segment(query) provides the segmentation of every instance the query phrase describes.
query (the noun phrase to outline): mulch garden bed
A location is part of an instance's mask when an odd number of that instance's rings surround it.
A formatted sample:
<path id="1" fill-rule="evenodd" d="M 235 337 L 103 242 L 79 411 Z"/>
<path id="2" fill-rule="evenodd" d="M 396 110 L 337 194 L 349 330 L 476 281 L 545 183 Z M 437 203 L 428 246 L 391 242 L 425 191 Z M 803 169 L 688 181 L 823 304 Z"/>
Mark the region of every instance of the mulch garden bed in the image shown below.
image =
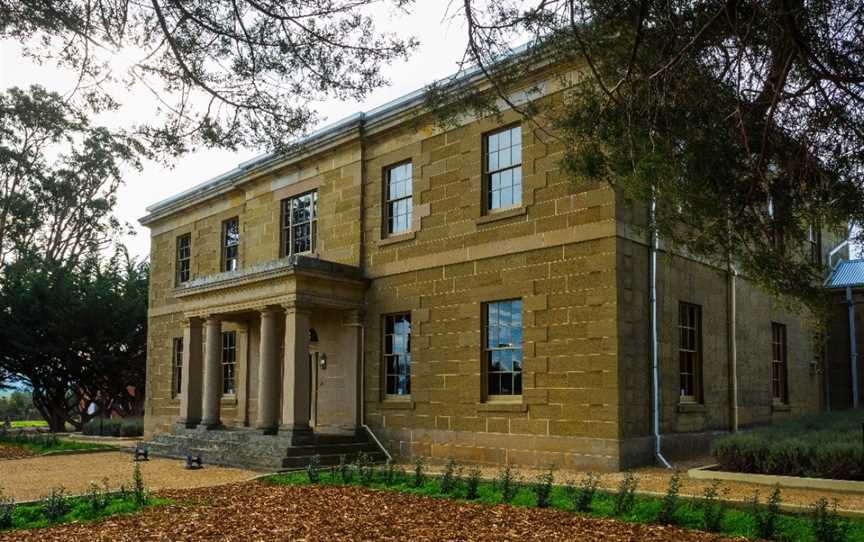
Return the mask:
<path id="1" fill-rule="evenodd" d="M 719 542 L 725 539 L 709 534 L 653 525 L 633 524 L 584 517 L 559 511 L 512 507 L 501 505 L 492 507 L 354 487 L 318 486 L 274 486 L 253 482 L 190 490 L 160 492 L 158 496 L 174 499 L 177 504 L 153 508 L 137 515 L 114 517 L 94 524 L 68 524 L 46 529 L 0 534 L 0 541 L 25 540 L 34 542 L 79 540 L 98 541 L 278 541 L 301 540 L 308 542 L 369 540 L 380 541 L 540 541 L 544 542 L 569 541 Z"/>
<path id="2" fill-rule="evenodd" d="M 38 453 L 21 447 L 2 444 L 0 444 L 0 460 L 10 460 L 27 458 L 39 455 Z"/>

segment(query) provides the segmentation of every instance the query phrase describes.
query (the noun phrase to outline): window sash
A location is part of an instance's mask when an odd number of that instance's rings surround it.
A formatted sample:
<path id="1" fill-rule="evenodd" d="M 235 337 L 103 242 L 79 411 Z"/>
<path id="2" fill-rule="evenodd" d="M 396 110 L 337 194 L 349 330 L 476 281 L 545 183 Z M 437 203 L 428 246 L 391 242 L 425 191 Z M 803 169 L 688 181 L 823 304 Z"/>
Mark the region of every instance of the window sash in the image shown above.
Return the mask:
<path id="1" fill-rule="evenodd" d="M 183 356 L 183 338 L 173 338 L 172 359 L 172 392 L 175 397 L 180 395 L 182 391 L 182 378 Z"/>
<path id="2" fill-rule="evenodd" d="M 384 363 L 385 395 L 392 396 L 404 396 L 411 394 L 411 313 L 398 313 L 390 315 L 385 315 L 384 320 L 383 352 Z"/>
<path id="3" fill-rule="evenodd" d="M 788 399 L 788 358 L 786 326 L 778 323 L 772 323 L 772 397 L 776 402 L 786 403 Z"/>
<path id="4" fill-rule="evenodd" d="M 317 227 L 317 191 L 311 191 L 283 200 L 282 207 L 282 256 L 313 253 L 316 249 Z"/>
<path id="5" fill-rule="evenodd" d="M 520 299 L 513 299 L 486 303 L 484 307 L 484 358 L 486 389 L 486 395 L 490 397 L 505 396 L 521 396 L 523 388 L 522 378 L 523 366 L 523 340 L 522 303 Z"/>
<path id="6" fill-rule="evenodd" d="M 185 234 L 177 238 L 177 281 L 179 285 L 186 282 L 191 278 L 191 234 Z"/>
<path id="7" fill-rule="evenodd" d="M 222 367 L 223 395 L 234 395 L 236 392 L 236 331 L 227 331 L 222 333 L 222 354 L 221 359 Z"/>
<path id="8" fill-rule="evenodd" d="M 702 349 L 701 326 L 701 309 L 699 305 L 681 302 L 679 306 L 679 400 L 684 401 L 696 402 L 701 400 L 701 371 Z"/>
<path id="9" fill-rule="evenodd" d="M 484 136 L 484 152 L 483 165 L 485 184 L 485 205 L 487 210 L 505 209 L 520 206 L 522 202 L 522 151 L 521 124 L 504 128 Z"/>
<path id="10" fill-rule="evenodd" d="M 411 230 L 412 222 L 413 190 L 413 166 L 410 161 L 388 167 L 385 173 L 386 184 L 385 189 L 385 216 L 386 230 L 388 234 L 404 233 Z"/>
<path id="11" fill-rule="evenodd" d="M 239 220 L 237 217 L 224 221 L 222 231 L 222 253 L 223 271 L 233 271 L 237 269 L 239 265 L 239 249 L 240 239 Z"/>

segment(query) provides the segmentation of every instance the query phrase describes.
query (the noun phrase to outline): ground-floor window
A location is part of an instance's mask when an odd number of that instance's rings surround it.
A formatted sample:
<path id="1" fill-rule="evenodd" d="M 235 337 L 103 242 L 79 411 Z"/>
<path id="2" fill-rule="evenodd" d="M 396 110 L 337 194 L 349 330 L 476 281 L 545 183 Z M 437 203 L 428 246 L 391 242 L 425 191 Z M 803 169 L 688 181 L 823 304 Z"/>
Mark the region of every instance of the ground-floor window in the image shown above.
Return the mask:
<path id="1" fill-rule="evenodd" d="M 701 375 L 702 353 L 701 326 L 701 306 L 689 303 L 681 302 L 679 306 L 679 361 L 680 383 L 679 395 L 682 402 L 697 402 L 701 400 Z"/>
<path id="2" fill-rule="evenodd" d="M 400 313 L 384 316 L 384 357 L 385 391 L 386 395 L 394 395 L 399 396 L 411 394 L 410 381 L 411 349 L 411 318 L 410 313 Z"/>
<path id="3" fill-rule="evenodd" d="M 484 308 L 484 355 L 486 390 L 487 396 L 513 396 L 522 394 L 523 337 L 522 314 L 522 302 L 518 299 L 485 303 Z"/>
<path id="4" fill-rule="evenodd" d="M 172 359 L 172 395 L 176 397 L 181 394 L 182 386 L 183 349 L 184 347 L 183 338 L 173 338 Z"/>
<path id="5" fill-rule="evenodd" d="M 775 402 L 785 403 L 788 401 L 787 368 L 788 354 L 786 340 L 786 326 L 779 323 L 772 323 L 772 397 Z"/>
<path id="6" fill-rule="evenodd" d="M 235 331 L 226 331 L 222 333 L 222 353 L 223 383 L 223 394 L 228 395 L 232 395 L 236 393 L 236 360 L 237 344 Z"/>

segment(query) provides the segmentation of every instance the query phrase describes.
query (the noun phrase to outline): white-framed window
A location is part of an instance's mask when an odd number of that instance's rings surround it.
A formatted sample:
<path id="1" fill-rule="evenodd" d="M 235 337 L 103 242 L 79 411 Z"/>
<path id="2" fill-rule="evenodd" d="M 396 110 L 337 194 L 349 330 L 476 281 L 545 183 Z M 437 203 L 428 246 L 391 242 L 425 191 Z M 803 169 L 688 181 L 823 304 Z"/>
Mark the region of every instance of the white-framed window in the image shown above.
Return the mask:
<path id="1" fill-rule="evenodd" d="M 483 168 L 485 188 L 485 210 L 490 211 L 520 206 L 522 202 L 522 138 L 520 125 L 515 125 L 484 135 L 484 153 Z"/>
<path id="2" fill-rule="evenodd" d="M 191 234 L 188 233 L 177 237 L 177 251 L 176 255 L 177 265 L 177 273 L 176 280 L 177 284 L 182 284 L 189 281 L 191 277 Z"/>
<path id="3" fill-rule="evenodd" d="M 407 232 L 411 229 L 413 198 L 413 168 L 412 163 L 408 161 L 385 168 L 384 174 L 385 180 L 384 200 L 385 216 L 385 227 L 388 235 L 397 234 Z"/>
<path id="4" fill-rule="evenodd" d="M 484 353 L 486 392 L 487 396 L 517 396 L 522 394 L 523 336 L 522 313 L 522 301 L 517 299 L 485 303 L 484 308 Z"/>
<path id="5" fill-rule="evenodd" d="M 788 358 L 786 325 L 772 322 L 772 397 L 775 403 L 788 403 Z"/>
<path id="6" fill-rule="evenodd" d="M 701 306 L 680 301 L 679 306 L 679 373 L 680 377 L 679 400 L 683 402 L 699 402 L 701 398 L 702 349 L 701 328 Z"/>
<path id="7" fill-rule="evenodd" d="M 317 226 L 317 191 L 312 191 L 283 200 L 282 205 L 282 257 L 296 254 L 313 253 L 316 248 Z"/>

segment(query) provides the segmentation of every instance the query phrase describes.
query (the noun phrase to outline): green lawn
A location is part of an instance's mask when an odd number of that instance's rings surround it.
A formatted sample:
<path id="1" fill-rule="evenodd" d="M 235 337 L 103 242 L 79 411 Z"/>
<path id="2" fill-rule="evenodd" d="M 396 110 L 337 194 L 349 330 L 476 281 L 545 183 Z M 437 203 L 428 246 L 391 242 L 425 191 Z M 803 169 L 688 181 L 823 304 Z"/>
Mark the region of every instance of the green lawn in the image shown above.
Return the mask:
<path id="1" fill-rule="evenodd" d="M 47 518 L 45 510 L 45 502 L 36 504 L 14 506 L 14 510 L 11 515 L 11 525 L 4 526 L 0 523 L 0 533 L 5 529 L 17 530 L 41 528 L 72 522 L 89 522 L 112 516 L 136 513 L 146 507 L 170 504 L 171 500 L 148 498 L 146 504 L 140 506 L 131 495 L 122 496 L 114 495 L 107 498 L 106 502 L 98 507 L 94 507 L 91 500 L 86 497 L 67 498 L 63 499 L 60 509 L 63 513 L 53 520 Z M 4 504 L 0 503 L 0 521 L 2 521 Z"/>
<path id="2" fill-rule="evenodd" d="M 85 450 L 112 449 L 115 447 L 104 444 L 63 440 L 50 433 L 33 433 L 23 432 L 21 433 L 0 435 L 0 444 L 28 449 L 41 454 L 70 451 Z"/>
<path id="3" fill-rule="evenodd" d="M 11 424 L 12 428 L 18 428 L 41 427 L 47 427 L 47 423 L 43 420 L 31 420 L 29 421 L 12 421 Z"/>
<path id="4" fill-rule="evenodd" d="M 620 521 L 640 523 L 656 523 L 663 499 L 657 498 L 636 496 L 634 505 L 630 511 L 615 515 L 615 494 L 597 490 L 591 502 L 590 510 L 586 515 L 603 518 L 613 518 Z M 466 500 L 466 486 L 463 479 L 451 494 L 442 494 L 439 478 L 428 477 L 420 487 L 414 487 L 412 482 L 413 474 L 401 477 L 389 485 L 385 483 L 383 473 L 379 473 L 367 487 L 382 490 L 395 491 L 437 498 Z M 733 508 L 726 506 L 720 532 L 731 537 L 757 538 L 756 521 L 751 510 Z M 815 540 L 810 516 L 778 515 L 777 520 L 777 540 L 810 541 Z M 696 530 L 705 530 L 703 507 L 700 501 L 683 498 L 678 499 L 674 514 L 674 524 L 680 527 Z M 502 504 L 501 492 L 491 482 L 480 482 L 477 502 L 489 505 Z M 287 473 L 264 478 L 266 483 L 281 485 L 311 485 L 306 473 Z M 550 507 L 571 512 L 574 510 L 570 493 L 565 487 L 555 486 L 552 490 Z M 536 506 L 537 499 L 531 484 L 523 483 L 510 503 L 514 506 Z M 864 521 L 858 520 L 845 521 L 848 529 L 848 540 L 864 540 Z M 338 472 L 321 470 L 319 484 L 346 485 Z M 358 476 L 354 475 L 349 485 L 361 485 Z"/>
<path id="5" fill-rule="evenodd" d="M 862 437 L 863 410 L 848 410 L 811 415 L 718 438 L 713 445 L 713 453 L 721 469 L 738 472 L 854 480 L 864 480 L 864 441 Z"/>

